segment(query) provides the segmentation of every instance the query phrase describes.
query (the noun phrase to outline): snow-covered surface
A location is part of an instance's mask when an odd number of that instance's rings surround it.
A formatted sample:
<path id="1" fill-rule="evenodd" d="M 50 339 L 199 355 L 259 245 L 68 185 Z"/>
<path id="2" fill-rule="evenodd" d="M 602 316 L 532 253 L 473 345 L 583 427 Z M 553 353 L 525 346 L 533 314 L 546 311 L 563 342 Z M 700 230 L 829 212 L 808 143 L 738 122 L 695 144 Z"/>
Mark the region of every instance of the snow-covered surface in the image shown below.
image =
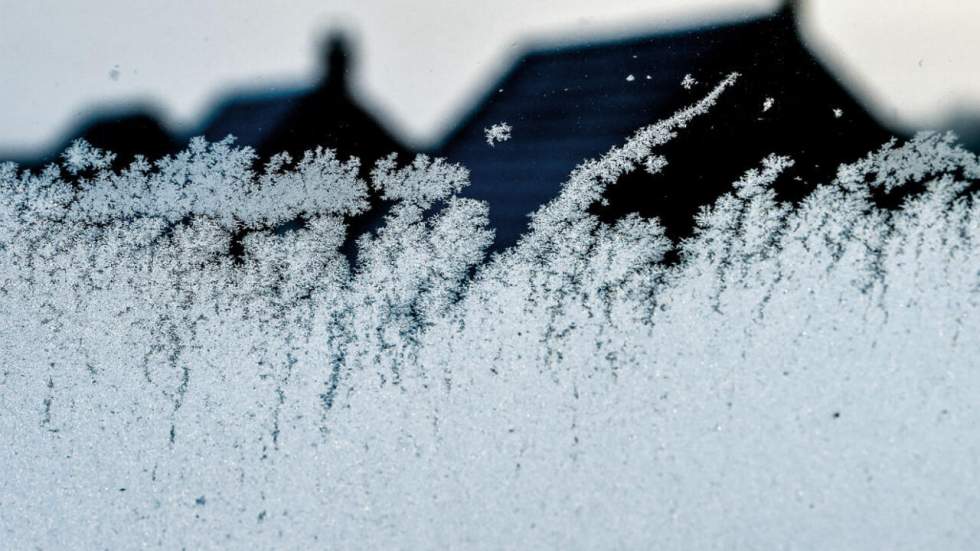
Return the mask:
<path id="1" fill-rule="evenodd" d="M 557 198 L 534 215 L 529 233 L 512 249 L 483 262 L 491 236 L 485 204 L 455 196 L 467 183 L 466 169 L 422 156 L 403 166 L 392 157 L 375 166 L 370 183 L 395 204 L 379 232 L 359 239 L 356 267 L 338 251 L 346 233 L 342 217 L 365 209 L 366 183 L 357 178 L 357 165 L 318 150 L 297 163 L 278 156 L 255 174 L 248 149 L 196 141 L 187 152 L 155 165 L 140 161 L 119 175 L 109 171 L 105 154 L 78 143 L 58 166 L 31 176 L 8 164 L 0 169 L 0 539 L 3 548 L 345 548 L 970 549 L 980 540 L 980 364 L 980 203 L 976 194 L 980 163 L 945 134 L 924 134 L 907 144 L 892 143 L 849 166 L 795 207 L 777 202 L 770 187 L 793 160 L 772 155 L 699 216 L 696 235 L 682 244 L 679 264 L 662 262 L 671 244 L 656 221 L 629 217 L 603 225 L 586 210 L 627 171 L 669 166 L 655 150 L 709 109 L 737 79 L 732 75 L 701 101 L 576 169 Z M 875 208 L 870 189 L 896 190 L 923 181 L 928 189 L 894 212 Z M 226 255 L 232 232 L 249 227 L 239 262 Z M 287 232 L 272 229 L 302 213 L 312 219 L 306 228 Z"/>

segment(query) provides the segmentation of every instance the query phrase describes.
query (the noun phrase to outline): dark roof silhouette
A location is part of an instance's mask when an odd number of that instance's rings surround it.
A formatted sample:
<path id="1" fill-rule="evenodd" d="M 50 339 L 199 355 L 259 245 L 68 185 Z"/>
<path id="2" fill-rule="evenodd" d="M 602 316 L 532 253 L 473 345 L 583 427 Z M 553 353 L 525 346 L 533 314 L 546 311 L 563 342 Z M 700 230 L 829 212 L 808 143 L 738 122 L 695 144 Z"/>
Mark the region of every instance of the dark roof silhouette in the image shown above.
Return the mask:
<path id="1" fill-rule="evenodd" d="M 261 160 L 285 150 L 297 158 L 306 150 L 321 146 L 335 148 L 341 157 L 358 156 L 367 171 L 376 159 L 392 153 L 404 153 L 409 151 L 352 97 L 348 84 L 350 53 L 346 42 L 340 35 L 333 35 L 325 42 L 323 65 L 324 78 L 311 87 L 274 91 L 236 92 L 221 101 L 193 132 L 181 135 L 171 134 L 161 123 L 151 107 L 127 106 L 99 111 L 70 132 L 57 147 L 37 158 L 21 160 L 21 164 L 28 167 L 37 167 L 55 160 L 74 139 L 82 138 L 97 147 L 116 152 L 116 166 L 126 166 L 138 153 L 153 159 L 184 149 L 190 137 L 202 135 L 211 141 L 219 141 L 230 135 L 235 136 L 237 144 L 254 147 Z"/>
<path id="2" fill-rule="evenodd" d="M 65 134 L 65 138 L 54 148 L 36 157 L 17 160 L 18 164 L 30 168 L 36 168 L 57 160 L 62 152 L 76 139 L 83 139 L 98 148 L 114 152 L 116 156 L 116 167 L 127 165 L 138 154 L 150 159 L 155 159 L 175 152 L 180 149 L 180 143 L 159 121 L 159 117 L 152 106 L 140 105 L 124 105 L 108 109 L 98 109 L 86 120 L 77 125 Z"/>
<path id="3" fill-rule="evenodd" d="M 736 87 L 726 92 L 712 112 L 680 132 L 680 136 L 661 150 L 670 163 L 661 175 L 651 177 L 640 169 L 612 187 L 607 196 L 610 205 L 594 210 L 609 220 L 630 212 L 660 217 L 672 237 L 682 237 L 690 232 L 696 210 L 730 189 L 736 179 L 771 153 L 788 154 L 798 161 L 787 178 L 799 177 L 812 184 L 829 179 L 840 162 L 856 159 L 889 139 L 891 134 L 875 122 L 802 43 L 797 32 L 795 3 L 790 2 L 772 15 L 754 19 L 598 43 L 534 49 L 522 57 L 435 151 L 471 170 L 471 185 L 463 194 L 489 202 L 492 225 L 497 229 L 496 249 L 511 245 L 526 228 L 528 214 L 555 195 L 575 165 L 625 141 L 636 129 L 662 119 L 700 98 L 727 74 L 736 71 L 743 75 Z M 512 139 L 490 148 L 485 140 L 484 129 L 503 121 L 513 126 Z M 798 198 L 808 187 L 798 181 L 792 189 L 779 188 L 787 197 Z M 680 84 L 688 73 L 700 82 L 688 90 Z M 772 108 L 763 112 L 765 98 L 773 98 Z"/>
<path id="4" fill-rule="evenodd" d="M 362 167 L 369 168 L 375 160 L 391 153 L 407 153 L 407 149 L 352 97 L 348 84 L 348 75 L 351 68 L 351 52 L 346 42 L 340 35 L 334 35 L 327 42 L 324 52 L 325 77 L 313 88 L 271 92 L 262 92 L 232 96 L 218 105 L 195 135 L 202 135 L 210 141 L 221 140 L 230 134 L 236 136 L 238 143 L 252 146 L 262 159 L 285 150 L 297 158 L 306 150 L 320 146 L 334 148 L 341 157 L 356 156 L 362 160 Z"/>

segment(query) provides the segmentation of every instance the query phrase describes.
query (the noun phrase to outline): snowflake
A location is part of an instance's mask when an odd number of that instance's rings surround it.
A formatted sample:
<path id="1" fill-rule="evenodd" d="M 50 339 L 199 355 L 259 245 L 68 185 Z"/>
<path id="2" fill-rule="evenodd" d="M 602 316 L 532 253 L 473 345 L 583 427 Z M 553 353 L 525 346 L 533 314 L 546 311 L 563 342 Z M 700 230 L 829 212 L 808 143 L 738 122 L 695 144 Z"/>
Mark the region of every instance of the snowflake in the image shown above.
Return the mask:
<path id="1" fill-rule="evenodd" d="M 512 128 L 507 122 L 502 122 L 493 125 L 489 128 L 485 128 L 484 130 L 487 143 L 492 147 L 494 147 L 496 143 L 504 142 L 510 140 Z"/>
<path id="2" fill-rule="evenodd" d="M 843 110 L 839 108 L 834 108 L 833 111 L 834 116 L 839 119 L 843 117 Z"/>
<path id="3" fill-rule="evenodd" d="M 767 112 L 773 107 L 775 102 L 773 98 L 771 97 L 767 97 L 764 102 L 763 107 L 763 112 Z"/>
<path id="4" fill-rule="evenodd" d="M 632 82 L 635 81 L 635 77 L 633 74 L 629 74 L 626 78 L 627 83 L 628 82 Z"/>
<path id="5" fill-rule="evenodd" d="M 79 139 L 72 142 L 68 148 L 62 154 L 62 158 L 65 166 L 71 174 L 75 174 L 87 169 L 105 169 L 110 167 L 115 158 L 115 154 L 110 152 L 105 152 L 97 148 L 93 147 L 85 141 Z"/>
<path id="6" fill-rule="evenodd" d="M 686 74 L 683 79 L 681 83 L 682 87 L 687 90 L 691 90 L 694 86 L 698 84 L 698 80 L 694 78 L 691 74 Z"/>

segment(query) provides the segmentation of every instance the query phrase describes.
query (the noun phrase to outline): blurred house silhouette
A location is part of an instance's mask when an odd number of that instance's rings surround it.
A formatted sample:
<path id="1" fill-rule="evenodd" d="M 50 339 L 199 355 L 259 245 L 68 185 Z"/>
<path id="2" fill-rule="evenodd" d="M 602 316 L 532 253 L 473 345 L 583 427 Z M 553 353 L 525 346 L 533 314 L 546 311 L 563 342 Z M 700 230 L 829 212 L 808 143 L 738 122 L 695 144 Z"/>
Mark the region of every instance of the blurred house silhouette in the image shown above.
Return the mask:
<path id="1" fill-rule="evenodd" d="M 313 88 L 277 92 L 239 93 L 220 103 L 194 135 L 202 135 L 210 141 L 217 141 L 233 134 L 237 139 L 237 143 L 252 146 L 262 159 L 285 150 L 298 159 L 304 151 L 320 146 L 336 149 L 340 157 L 357 156 L 363 161 L 362 168 L 369 169 L 374 161 L 393 152 L 403 154 L 408 151 L 381 123 L 352 97 L 348 84 L 348 76 L 351 66 L 351 50 L 341 36 L 335 35 L 329 39 L 323 51 L 324 78 Z"/>
<path id="2" fill-rule="evenodd" d="M 203 136 L 210 141 L 219 141 L 230 135 L 235 136 L 237 144 L 252 146 L 262 160 L 284 150 L 298 159 L 304 151 L 319 146 L 334 148 L 342 158 L 356 154 L 369 169 L 374 160 L 393 152 L 404 153 L 408 150 L 353 98 L 348 86 L 348 75 L 351 65 L 349 48 L 342 36 L 334 35 L 325 44 L 323 51 L 323 78 L 312 87 L 280 91 L 236 92 L 220 102 L 199 126 L 186 135 L 170 135 L 150 108 L 142 107 L 125 107 L 110 111 L 97 112 L 91 119 L 67 134 L 68 138 L 52 151 L 37 159 L 23 160 L 22 165 L 35 167 L 53 161 L 75 138 L 82 138 L 97 147 L 116 152 L 118 167 L 128 164 L 134 155 L 141 154 L 152 159 L 184 149 L 190 136 Z"/>
<path id="3" fill-rule="evenodd" d="M 659 217 L 674 238 L 690 233 L 697 210 L 732 188 L 730 184 L 772 152 L 792 156 L 797 162 L 776 190 L 789 199 L 799 198 L 814 184 L 831 179 L 839 162 L 855 160 L 892 136 L 864 110 L 802 43 L 797 29 L 798 3 L 788 1 L 780 10 L 765 17 L 611 41 L 531 50 L 508 71 L 436 150 L 437 154 L 463 164 L 471 171 L 472 184 L 463 194 L 488 201 L 499 248 L 512 244 L 526 227 L 528 214 L 557 194 L 560 185 L 579 162 L 598 156 L 623 141 L 637 129 L 667 117 L 700 98 L 727 74 L 737 70 L 742 76 L 737 86 L 726 92 L 711 112 L 679 132 L 679 137 L 661 149 L 669 163 L 662 173 L 652 177 L 641 169 L 624 178 L 607 192 L 608 205 L 594 210 L 608 220 L 630 212 Z M 504 120 L 513 127 L 513 139 L 489 148 L 483 130 Z M 681 86 L 688 74 L 700 83 Z"/>
<path id="4" fill-rule="evenodd" d="M 831 179 L 839 163 L 856 159 L 890 139 L 891 133 L 876 122 L 804 45 L 797 30 L 798 2 L 790 1 L 768 16 L 657 33 L 618 40 L 531 49 L 498 81 L 431 153 L 459 162 L 470 170 L 472 184 L 463 194 L 488 201 L 498 249 L 512 244 L 525 229 L 528 215 L 555 195 L 573 168 L 585 159 L 597 157 L 641 127 L 664 118 L 704 96 L 712 86 L 734 70 L 743 75 L 738 85 L 724 94 L 712 112 L 694 122 L 660 151 L 670 163 L 657 177 L 637 169 L 608 191 L 608 205 L 594 208 L 605 220 L 631 212 L 660 217 L 672 238 L 689 234 L 697 210 L 730 189 L 731 183 L 771 153 L 790 155 L 798 162 L 776 187 L 783 198 L 798 199 L 816 184 Z M 239 143 L 254 147 L 262 159 L 284 150 L 296 156 L 319 145 L 337 149 L 341 157 L 359 156 L 365 175 L 375 159 L 392 152 L 405 153 L 409 150 L 353 98 L 349 90 L 350 52 L 344 41 L 335 35 L 324 48 L 325 77 L 311 88 L 231 94 L 189 135 L 203 135 L 212 142 L 234 134 Z M 92 121 L 71 134 L 118 153 L 120 165 L 139 152 L 152 157 L 181 150 L 189 136 L 170 136 L 148 109 L 137 109 Z M 513 126 L 513 139 L 489 148 L 483 130 L 502 121 Z M 383 208 L 355 223 L 354 232 L 372 227 Z M 55 153 L 26 164 L 35 166 L 54 158 Z M 699 82 L 681 85 L 688 74 Z"/>
<path id="5" fill-rule="evenodd" d="M 114 152 L 117 156 L 115 164 L 117 168 L 128 164 L 135 155 L 142 155 L 147 158 L 154 159 L 176 152 L 184 145 L 178 137 L 172 136 L 162 124 L 156 111 L 152 106 L 142 105 L 123 105 L 96 110 L 89 118 L 67 132 L 64 139 L 53 149 L 36 157 L 14 160 L 24 167 L 37 168 L 57 160 L 63 151 L 76 139 L 81 138 L 102 149 Z"/>

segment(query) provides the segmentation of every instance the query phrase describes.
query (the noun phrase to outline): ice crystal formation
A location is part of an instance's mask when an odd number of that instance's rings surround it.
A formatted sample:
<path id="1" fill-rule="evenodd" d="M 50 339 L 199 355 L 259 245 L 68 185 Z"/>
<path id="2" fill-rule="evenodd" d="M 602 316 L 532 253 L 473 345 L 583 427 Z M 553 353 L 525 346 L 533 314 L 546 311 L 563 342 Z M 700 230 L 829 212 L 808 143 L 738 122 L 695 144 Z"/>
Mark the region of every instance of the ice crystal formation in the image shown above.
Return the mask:
<path id="1" fill-rule="evenodd" d="M 588 211 L 625 174 L 640 168 L 655 173 L 669 165 L 658 149 L 713 106 L 737 80 L 733 74 L 701 100 L 575 169 L 556 198 L 534 214 L 528 232 L 513 248 L 487 259 L 491 235 L 485 203 L 457 196 L 469 181 L 466 169 L 434 158 L 383 159 L 363 182 L 358 163 L 318 149 L 297 160 L 281 154 L 258 165 L 250 149 L 195 140 L 184 153 L 154 162 L 139 158 L 121 173 L 110 170 L 112 156 L 79 142 L 39 174 L 0 165 L 0 538 L 6 548 L 661 548 L 971 548 L 976 542 L 978 509 L 980 357 L 980 162 L 946 134 L 923 134 L 907 143 L 892 142 L 841 169 L 797 205 L 780 202 L 772 189 L 793 159 L 770 155 L 698 214 L 694 236 L 672 244 L 657 220 L 628 216 L 608 225 Z M 369 186 L 392 205 L 379 229 L 357 239 L 356 263 L 340 251 L 348 232 L 344 219 L 366 210 Z M 920 185 L 895 211 L 878 208 L 874 194 L 899 192 Z M 242 254 L 229 254 L 230 243 L 240 237 Z"/>
<path id="2" fill-rule="evenodd" d="M 498 143 L 510 140 L 512 128 L 507 122 L 502 122 L 493 125 L 484 131 L 487 144 L 493 147 Z"/>

